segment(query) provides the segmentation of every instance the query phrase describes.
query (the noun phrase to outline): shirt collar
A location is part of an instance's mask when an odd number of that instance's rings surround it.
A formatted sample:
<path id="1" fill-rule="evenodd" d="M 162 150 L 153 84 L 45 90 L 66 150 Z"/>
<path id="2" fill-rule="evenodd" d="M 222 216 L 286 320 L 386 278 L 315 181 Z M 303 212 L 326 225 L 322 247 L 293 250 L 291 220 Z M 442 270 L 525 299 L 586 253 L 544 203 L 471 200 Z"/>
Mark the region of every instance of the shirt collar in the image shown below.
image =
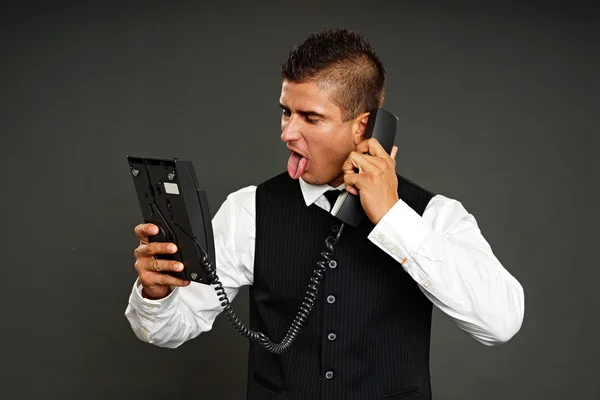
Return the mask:
<path id="1" fill-rule="evenodd" d="M 310 184 L 306 182 L 301 178 L 299 178 L 301 190 L 307 207 L 311 205 L 327 191 L 333 189 L 343 190 L 345 188 L 345 184 L 343 183 L 336 188 L 333 187 L 328 184 L 316 185 Z"/>

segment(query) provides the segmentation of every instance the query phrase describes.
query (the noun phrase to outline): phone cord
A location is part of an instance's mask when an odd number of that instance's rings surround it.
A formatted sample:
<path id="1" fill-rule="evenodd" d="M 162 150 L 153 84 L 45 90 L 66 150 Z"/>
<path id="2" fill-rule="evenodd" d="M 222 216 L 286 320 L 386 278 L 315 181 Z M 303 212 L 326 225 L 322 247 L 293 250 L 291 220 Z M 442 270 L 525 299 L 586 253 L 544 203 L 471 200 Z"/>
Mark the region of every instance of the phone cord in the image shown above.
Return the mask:
<path id="1" fill-rule="evenodd" d="M 271 341 L 266 335 L 261 332 L 255 332 L 246 327 L 236 314 L 233 309 L 226 293 L 217 275 L 215 266 L 201 246 L 196 242 L 204 254 L 201 261 L 209 277 L 209 281 L 215 285 L 215 289 L 223 307 L 226 316 L 239 333 L 248 339 L 259 343 L 261 347 L 275 354 L 280 354 L 289 349 L 301 330 L 312 310 L 318 294 L 324 271 L 331 262 L 334 254 L 334 246 L 338 241 L 341 235 L 344 225 L 342 224 L 336 236 L 328 236 L 325 241 L 326 250 L 320 252 L 324 260 L 317 262 L 317 266 L 314 270 L 304 299 L 296 316 L 282 342 L 278 344 Z"/>

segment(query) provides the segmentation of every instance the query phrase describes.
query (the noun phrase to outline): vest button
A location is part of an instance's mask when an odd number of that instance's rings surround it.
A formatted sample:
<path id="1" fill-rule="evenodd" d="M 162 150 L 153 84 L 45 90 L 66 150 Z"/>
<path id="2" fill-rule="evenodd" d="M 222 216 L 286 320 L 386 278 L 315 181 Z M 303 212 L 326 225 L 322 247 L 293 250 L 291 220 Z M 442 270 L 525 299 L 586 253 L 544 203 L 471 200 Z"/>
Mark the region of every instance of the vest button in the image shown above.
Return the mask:
<path id="1" fill-rule="evenodd" d="M 330 341 L 334 341 L 336 338 L 336 334 L 334 333 L 330 333 L 328 334 L 328 338 Z"/>
<path id="2" fill-rule="evenodd" d="M 334 268 L 336 268 L 337 264 L 338 263 L 334 260 L 330 260 L 329 263 L 329 267 L 333 269 Z"/>
<path id="3" fill-rule="evenodd" d="M 335 296 L 331 295 L 330 294 L 327 298 L 327 302 L 331 304 L 333 304 L 334 303 L 336 299 L 335 300 Z"/>
<path id="4" fill-rule="evenodd" d="M 338 225 L 334 225 L 333 227 L 332 225 L 332 231 L 334 232 L 338 232 L 339 228 L 339 227 Z"/>
<path id="5" fill-rule="evenodd" d="M 333 377 L 333 372 L 331 371 L 327 371 L 325 375 L 326 379 L 332 379 Z"/>

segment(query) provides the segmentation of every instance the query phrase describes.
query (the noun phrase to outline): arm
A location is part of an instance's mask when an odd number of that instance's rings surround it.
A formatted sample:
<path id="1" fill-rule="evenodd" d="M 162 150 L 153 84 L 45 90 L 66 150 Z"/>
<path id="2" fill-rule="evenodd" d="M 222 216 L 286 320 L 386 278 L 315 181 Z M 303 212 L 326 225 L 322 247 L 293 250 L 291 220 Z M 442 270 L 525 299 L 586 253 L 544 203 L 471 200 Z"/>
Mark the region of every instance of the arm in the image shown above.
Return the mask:
<path id="1" fill-rule="evenodd" d="M 162 347 L 175 348 L 211 329 L 216 318 L 223 310 L 213 286 L 193 282 L 187 287 L 174 287 L 167 297 L 157 300 L 152 300 L 142 297 L 138 278 L 134 285 L 125 314 L 136 336 L 141 340 Z M 253 271 L 255 228 L 255 186 L 250 186 L 230 194 L 212 220 L 214 235 L 217 273 L 230 300 L 233 301 L 241 286 L 253 284 Z"/>
<path id="2" fill-rule="evenodd" d="M 420 288 L 430 301 L 451 318 L 461 328 L 478 341 L 486 345 L 495 345 L 508 341 L 520 330 L 524 313 L 524 294 L 522 286 L 499 262 L 478 227 L 475 218 L 465 210 L 461 203 L 438 195 L 431 200 L 422 217 L 400 199 L 384 216 L 369 235 L 371 241 L 399 262 L 409 275 L 418 283 Z"/>

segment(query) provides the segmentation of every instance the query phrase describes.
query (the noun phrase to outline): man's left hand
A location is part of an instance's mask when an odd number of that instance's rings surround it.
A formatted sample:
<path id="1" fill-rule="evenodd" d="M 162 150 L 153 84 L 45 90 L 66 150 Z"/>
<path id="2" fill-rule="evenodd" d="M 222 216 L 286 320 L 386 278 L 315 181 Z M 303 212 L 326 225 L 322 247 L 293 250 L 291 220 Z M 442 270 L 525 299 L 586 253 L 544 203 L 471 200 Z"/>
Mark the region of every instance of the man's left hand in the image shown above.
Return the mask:
<path id="1" fill-rule="evenodd" d="M 396 203 L 399 199 L 397 190 L 398 182 L 395 169 L 396 165 L 395 159 L 398 148 L 393 146 L 391 154 L 387 154 L 378 141 L 373 138 L 365 140 L 358 144 L 356 150 L 351 153 L 343 165 L 344 179 L 346 190 L 352 194 L 359 195 L 363 209 L 372 223 L 377 224 L 383 217 Z M 358 168 L 358 173 L 354 171 Z"/>

